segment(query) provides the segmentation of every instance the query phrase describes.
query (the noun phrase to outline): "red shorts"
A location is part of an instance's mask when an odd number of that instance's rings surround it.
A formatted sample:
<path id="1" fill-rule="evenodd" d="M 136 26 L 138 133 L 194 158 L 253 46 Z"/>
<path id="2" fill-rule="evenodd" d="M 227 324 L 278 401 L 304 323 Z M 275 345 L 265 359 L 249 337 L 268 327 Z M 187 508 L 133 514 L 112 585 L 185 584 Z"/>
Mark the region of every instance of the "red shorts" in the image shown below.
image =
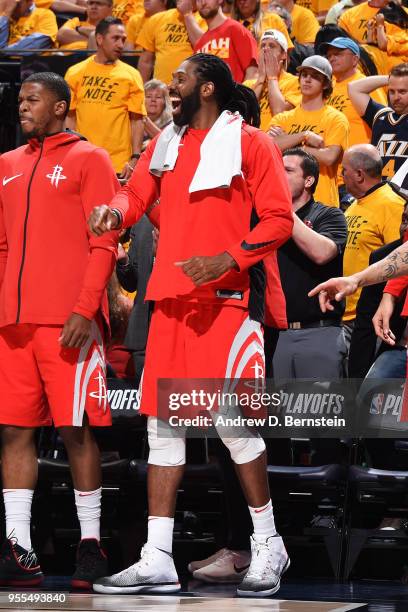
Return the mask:
<path id="1" fill-rule="evenodd" d="M 192 379 L 205 378 L 210 379 L 263 378 L 265 370 L 262 329 L 260 323 L 251 320 L 246 309 L 215 304 L 194 303 L 175 299 L 166 299 L 156 303 L 151 321 L 146 351 L 145 365 L 141 385 L 140 412 L 157 417 L 157 382 L 159 378 L 173 378 Z"/>
<path id="2" fill-rule="evenodd" d="M 106 426 L 111 424 L 110 408 L 107 402 L 106 375 L 103 340 L 101 329 L 96 322 L 92 321 L 90 337 L 85 346 L 78 348 L 63 348 L 58 341 L 62 331 L 62 326 L 52 326 L 29 324 L 10 325 L 0 329 L 0 424 L 30 427 L 48 426 L 53 422 L 56 427 L 65 426 L 82 426 L 85 411 L 92 426 Z"/>

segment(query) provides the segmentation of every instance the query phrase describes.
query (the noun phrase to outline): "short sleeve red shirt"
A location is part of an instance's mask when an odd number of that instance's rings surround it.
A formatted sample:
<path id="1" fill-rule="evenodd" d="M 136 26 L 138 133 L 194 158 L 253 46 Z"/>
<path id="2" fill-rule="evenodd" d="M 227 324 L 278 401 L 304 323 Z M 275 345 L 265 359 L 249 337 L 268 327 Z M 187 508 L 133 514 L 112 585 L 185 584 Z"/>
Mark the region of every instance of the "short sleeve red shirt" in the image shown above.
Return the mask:
<path id="1" fill-rule="evenodd" d="M 248 67 L 252 65 L 257 65 L 258 52 L 256 42 L 252 34 L 243 26 L 238 22 L 228 17 L 223 24 L 214 29 L 206 31 L 203 35 L 197 42 L 194 48 L 195 53 L 207 53 L 216 55 L 225 61 L 229 66 L 233 75 L 234 80 L 241 83 L 245 80 L 245 72 Z"/>

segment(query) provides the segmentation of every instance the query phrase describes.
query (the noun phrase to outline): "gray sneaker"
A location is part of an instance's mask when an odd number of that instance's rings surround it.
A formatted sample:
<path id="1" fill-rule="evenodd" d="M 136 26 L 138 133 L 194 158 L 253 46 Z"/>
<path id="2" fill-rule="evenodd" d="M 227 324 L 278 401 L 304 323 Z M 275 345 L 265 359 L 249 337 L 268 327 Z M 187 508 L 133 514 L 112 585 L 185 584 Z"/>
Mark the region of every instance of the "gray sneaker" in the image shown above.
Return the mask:
<path id="1" fill-rule="evenodd" d="M 169 593 L 178 592 L 181 588 L 172 555 L 147 543 L 142 549 L 140 560 L 128 568 L 120 572 L 109 577 L 100 578 L 94 582 L 93 587 L 94 591 L 100 593 Z"/>
<path id="2" fill-rule="evenodd" d="M 252 554 L 250 567 L 245 577 L 237 590 L 238 596 L 247 597 L 266 597 L 272 595 L 278 591 L 280 587 L 280 579 L 282 575 L 290 566 L 290 561 L 281 537 L 278 535 L 265 538 L 256 538 L 254 534 L 251 538 L 251 550 Z"/>

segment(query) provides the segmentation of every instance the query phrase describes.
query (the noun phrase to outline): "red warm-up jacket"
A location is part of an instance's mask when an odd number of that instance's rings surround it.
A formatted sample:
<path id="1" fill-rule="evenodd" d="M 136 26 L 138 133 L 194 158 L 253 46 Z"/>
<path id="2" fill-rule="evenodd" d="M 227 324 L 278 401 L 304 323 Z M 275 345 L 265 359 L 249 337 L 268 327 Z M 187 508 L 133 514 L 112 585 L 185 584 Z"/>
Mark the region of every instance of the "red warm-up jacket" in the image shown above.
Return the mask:
<path id="1" fill-rule="evenodd" d="M 266 134 L 244 124 L 241 133 L 242 163 L 242 176 L 234 176 L 229 188 L 214 188 L 189 194 L 189 187 L 201 159 L 201 145 L 209 130 L 188 129 L 181 138 L 177 161 L 173 170 L 165 172 L 160 179 L 149 172 L 149 165 L 158 138 L 153 140 L 142 155 L 128 184 L 115 197 L 109 206 L 121 211 L 125 227 L 133 224 L 160 199 L 160 237 L 155 264 L 147 288 L 146 299 L 157 301 L 172 298 L 248 308 L 250 289 L 249 268 L 272 253 L 291 236 L 293 224 L 291 198 L 280 151 Z M 239 270 L 231 270 L 216 280 L 197 287 L 178 264 L 193 256 L 212 256 L 226 251 L 235 259 Z M 277 274 L 276 261 L 271 258 L 271 270 Z M 254 211 L 258 219 L 252 223 Z M 284 314 L 279 321 L 283 327 Z"/>
<path id="2" fill-rule="evenodd" d="M 41 142 L 34 139 L 26 145 L 0 156 L 0 327 L 18 323 L 49 324 L 62 324 L 74 312 L 91 320 L 100 308 L 107 319 L 107 302 L 105 289 L 116 261 L 117 233 L 112 232 L 101 237 L 90 236 L 87 226 L 87 219 L 94 206 L 111 201 L 119 186 L 107 152 L 81 139 L 76 133 L 61 132 L 47 137 Z"/>

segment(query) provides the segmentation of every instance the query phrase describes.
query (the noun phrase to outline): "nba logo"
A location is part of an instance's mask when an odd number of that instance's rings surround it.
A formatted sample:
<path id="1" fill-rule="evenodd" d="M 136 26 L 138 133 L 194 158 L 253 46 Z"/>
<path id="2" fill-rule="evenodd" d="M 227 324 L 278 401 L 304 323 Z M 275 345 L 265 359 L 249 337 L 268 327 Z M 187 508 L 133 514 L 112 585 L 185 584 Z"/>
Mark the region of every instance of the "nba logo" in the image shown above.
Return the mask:
<path id="1" fill-rule="evenodd" d="M 384 393 L 378 393 L 373 396 L 370 407 L 370 414 L 376 414 L 378 415 L 382 413 L 382 408 L 384 403 L 384 399 L 385 397 Z"/>

